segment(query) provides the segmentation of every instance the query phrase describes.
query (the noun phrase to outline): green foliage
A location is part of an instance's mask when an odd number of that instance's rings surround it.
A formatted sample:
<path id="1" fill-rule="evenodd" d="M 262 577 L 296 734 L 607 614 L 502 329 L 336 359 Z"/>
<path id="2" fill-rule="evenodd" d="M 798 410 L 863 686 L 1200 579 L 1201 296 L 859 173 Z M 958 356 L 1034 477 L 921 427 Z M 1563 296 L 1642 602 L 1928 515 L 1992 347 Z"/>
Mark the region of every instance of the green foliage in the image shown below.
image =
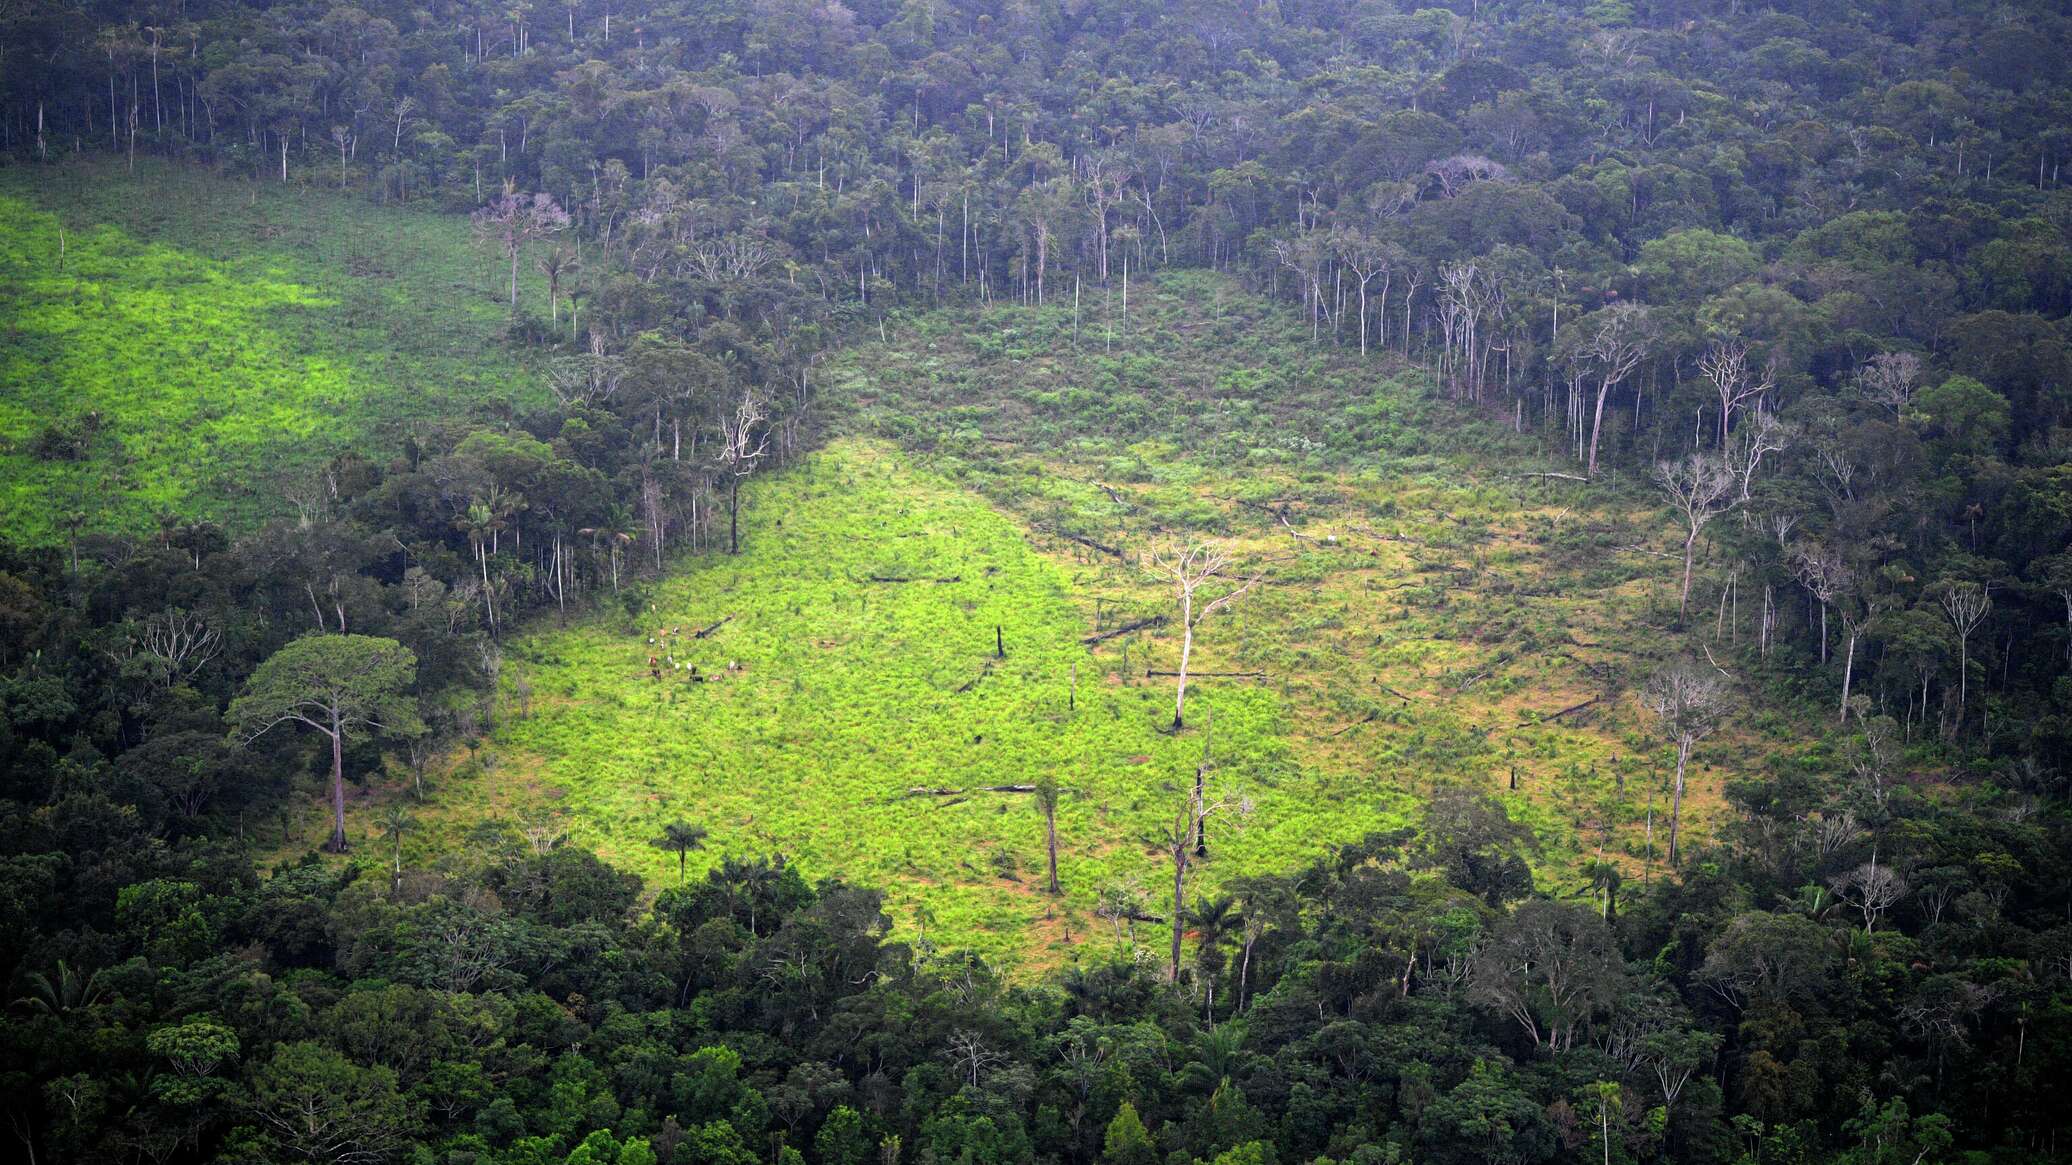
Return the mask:
<path id="1" fill-rule="evenodd" d="M 27 544 L 54 544 L 76 530 L 141 532 L 159 512 L 241 523 L 282 513 L 299 475 L 341 452 L 387 444 L 412 427 L 467 414 L 498 397 L 534 404 L 544 396 L 539 380 L 493 339 L 502 317 L 463 224 L 435 215 L 379 209 L 332 194 L 255 189 L 182 166 L 151 162 L 132 177 L 113 165 L 78 162 L 56 171 L 0 170 L 0 370 L 0 534 Z"/>
<path id="2" fill-rule="evenodd" d="M 877 445 L 843 442 L 758 488 L 743 518 L 743 554 L 700 561 L 657 588 L 634 633 L 613 620 L 538 634 L 513 645 L 510 655 L 537 695 L 534 715 L 505 721 L 493 740 L 508 765 L 558 787 L 575 836 L 654 881 L 677 882 L 677 860 L 702 861 L 706 852 L 787 851 L 813 878 L 836 872 L 885 884 L 902 913 L 926 906 L 940 922 L 942 940 L 997 956 L 1058 958 L 1035 946 L 1028 922 L 1044 911 L 1023 874 L 996 875 L 990 856 L 1011 854 L 1015 871 L 1042 871 L 1044 830 L 1020 793 L 984 792 L 1050 772 L 1070 793 L 1058 806 L 1063 878 L 1081 942 L 1111 928 L 1089 917 L 1103 886 L 1155 882 L 1159 861 L 1137 845 L 1170 821 L 1201 752 L 1199 735 L 1170 736 L 1170 687 L 1101 671 L 1078 641 L 1090 632 L 1065 570 L 1033 552 L 1014 524 L 970 495 Z M 1258 810 L 1218 848 L 1211 879 L 1286 866 L 1325 836 L 1357 837 L 1391 801 L 1347 795 L 1316 802 L 1295 778 L 1279 701 L 1255 686 L 1204 681 L 1221 787 L 1250 794 Z M 704 849 L 652 848 L 656 831 L 678 813 L 708 823 Z M 463 813 L 498 777 L 449 791 L 444 803 Z M 1067 709 L 1074 668 L 1079 674 L 1076 710 Z M 694 631 L 729 619 L 704 640 Z"/>

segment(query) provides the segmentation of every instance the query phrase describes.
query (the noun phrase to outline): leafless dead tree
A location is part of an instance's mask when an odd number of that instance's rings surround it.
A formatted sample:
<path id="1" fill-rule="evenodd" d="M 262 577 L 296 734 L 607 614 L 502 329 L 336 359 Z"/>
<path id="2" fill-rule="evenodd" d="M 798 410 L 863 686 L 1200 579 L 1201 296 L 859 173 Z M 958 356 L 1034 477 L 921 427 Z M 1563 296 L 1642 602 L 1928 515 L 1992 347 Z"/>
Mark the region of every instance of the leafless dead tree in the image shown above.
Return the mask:
<path id="1" fill-rule="evenodd" d="M 1654 470 L 1654 480 L 1683 521 L 1685 535 L 1682 552 L 1682 578 L 1679 603 L 1679 624 L 1686 617 L 1692 578 L 1695 545 L 1703 530 L 1712 520 L 1740 503 L 1735 491 L 1740 479 L 1724 457 L 1703 452 L 1694 452 L 1677 461 L 1658 461 Z"/>
<path id="2" fill-rule="evenodd" d="M 727 483 L 729 516 L 729 554 L 738 554 L 738 511 L 739 489 L 743 480 L 754 472 L 768 451 L 769 437 L 767 426 L 768 413 L 764 402 L 751 391 L 745 391 L 731 416 L 722 416 L 722 444 L 715 456 Z"/>
<path id="3" fill-rule="evenodd" d="M 1716 340 L 1699 359 L 1699 372 L 1711 384 L 1720 403 L 1718 447 L 1725 450 L 1735 415 L 1746 408 L 1749 402 L 1757 402 L 1774 387 L 1774 364 L 1768 366 L 1759 374 L 1751 371 L 1748 364 L 1748 346 L 1743 340 Z"/>
<path id="4" fill-rule="evenodd" d="M 1677 746 L 1677 761 L 1674 779 L 1667 861 L 1674 867 L 1679 861 L 1680 807 L 1685 794 L 1688 764 L 1696 743 L 1715 731 L 1729 706 L 1730 693 L 1722 676 L 1679 661 L 1653 675 L 1642 694 L 1643 703 L 1656 715 Z"/>
<path id="5" fill-rule="evenodd" d="M 1921 361 L 1917 354 L 1898 352 L 1875 355 L 1859 371 L 1856 379 L 1858 391 L 1863 398 L 1887 409 L 1895 420 L 1903 414 L 1919 386 Z"/>
<path id="6" fill-rule="evenodd" d="M 1874 851 L 1870 860 L 1833 880 L 1830 885 L 1840 899 L 1860 912 L 1864 919 L 1867 934 L 1872 932 L 1879 917 L 1904 896 L 1908 887 L 1907 881 L 1888 865 L 1880 865 Z"/>
<path id="7" fill-rule="evenodd" d="M 1173 727 L 1176 732 L 1184 727 L 1184 711 L 1195 628 L 1208 616 L 1245 594 L 1259 582 L 1263 575 L 1255 574 L 1236 583 L 1218 595 L 1205 599 L 1201 588 L 1213 580 L 1224 578 L 1233 560 L 1222 546 L 1212 542 L 1197 542 L 1151 557 L 1147 566 L 1155 575 L 1172 582 L 1181 613 L 1182 649 L 1177 674 L 1177 687 Z"/>

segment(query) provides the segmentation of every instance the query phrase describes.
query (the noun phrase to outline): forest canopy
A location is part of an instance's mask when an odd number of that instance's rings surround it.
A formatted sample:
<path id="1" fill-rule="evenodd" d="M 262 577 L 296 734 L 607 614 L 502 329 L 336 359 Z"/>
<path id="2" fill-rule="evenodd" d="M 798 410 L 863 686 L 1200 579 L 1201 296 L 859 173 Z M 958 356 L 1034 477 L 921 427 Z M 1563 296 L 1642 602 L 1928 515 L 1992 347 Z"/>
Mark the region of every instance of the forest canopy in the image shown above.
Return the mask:
<path id="1" fill-rule="evenodd" d="M 0 475 L 0 811 L 0 1103 L 23 1160 L 454 1165 L 945 1162 L 2007 1162 L 2059 1158 L 2072 1068 L 2072 197 L 2072 15 L 2043 0 L 1845 2 L 669 0 L 380 4 L 108 1 L 12 5 L 0 21 Z M 573 841 L 565 816 L 489 813 L 456 828 L 440 782 L 539 783 L 499 749 L 539 703 L 538 741 L 594 700 L 600 724 L 760 681 L 760 660 L 692 655 L 752 621 L 736 610 L 656 628 L 672 579 L 768 580 L 740 564 L 792 519 L 754 510 L 771 481 L 871 471 L 884 448 L 977 492 L 1103 588 L 1061 694 L 1068 717 L 1155 690 L 1157 832 L 1100 839 L 1158 873 L 1155 889 L 1104 887 L 1085 958 L 1032 972 L 989 964 L 876 887 L 780 853 L 723 847 L 694 795 L 622 824 L 638 856 Z M 1263 788 L 1368 749 L 1389 729 L 1404 807 L 1271 872 L 1220 878 L 1213 864 Z M 985 787 L 946 761 L 929 785 L 883 791 L 901 814 L 993 796 L 1044 866 L 972 854 L 1047 927 L 1080 891 L 1068 823 L 1096 816 L 1070 772 L 1006 773 Z M 781 596 L 819 653 L 957 587 L 1066 587 L 1007 555 L 940 572 L 920 541 Z M 1598 718 L 1615 754 L 1586 779 L 1649 784 L 1644 842 L 1519 788 L 1539 730 Z M 1429 643 L 1313 710 L 1285 672 L 1381 638 L 1353 606 L 1457 619 Z M 1063 605 L 993 617 L 969 669 L 900 679 L 935 700 L 1008 684 Z M 1445 735 L 1412 718 L 1457 697 L 1515 697 L 1521 657 L 1563 657 L 1589 686 Z M 1388 551 L 1429 572 L 1317 606 L 1291 631 L 1282 592 L 1322 588 L 1338 560 Z M 1586 579 L 1628 620 L 1617 643 L 1514 613 Z M 600 684 L 531 632 L 572 626 L 642 644 Z M 1403 517 L 1434 479 L 1480 510 Z M 1507 538 L 1562 552 L 1569 575 L 1532 576 Z M 1189 673 L 1250 693 L 1220 725 Z M 815 729 L 785 723 L 742 745 L 772 755 Z M 964 520 L 942 543 L 993 553 Z M 1404 498 L 1341 503 L 1378 481 Z M 322 797 L 322 834 L 293 826 Z"/>

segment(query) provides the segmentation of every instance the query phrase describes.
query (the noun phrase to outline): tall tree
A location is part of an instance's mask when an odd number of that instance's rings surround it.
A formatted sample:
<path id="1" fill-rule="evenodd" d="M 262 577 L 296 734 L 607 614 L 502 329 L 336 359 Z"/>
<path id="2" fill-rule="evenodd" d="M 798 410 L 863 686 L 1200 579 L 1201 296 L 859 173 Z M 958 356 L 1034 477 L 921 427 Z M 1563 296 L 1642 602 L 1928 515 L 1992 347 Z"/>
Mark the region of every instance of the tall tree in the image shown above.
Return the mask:
<path id="1" fill-rule="evenodd" d="M 1037 781 L 1034 789 L 1035 803 L 1044 820 L 1048 878 L 1046 890 L 1054 896 L 1062 893 L 1058 872 L 1058 837 L 1056 817 L 1060 799 L 1060 789 L 1054 776 L 1046 773 Z"/>
<path id="2" fill-rule="evenodd" d="M 702 827 L 679 820 L 666 824 L 660 836 L 650 841 L 650 845 L 676 855 L 679 862 L 679 883 L 684 885 L 687 875 L 687 856 L 689 852 L 702 849 L 709 832 Z"/>
<path id="3" fill-rule="evenodd" d="M 520 254 L 527 243 L 567 229 L 572 220 L 549 193 L 519 194 L 514 180 L 507 180 L 500 195 L 474 213 L 473 220 L 478 236 L 498 245 L 504 252 L 509 264 L 509 304 L 515 314 L 518 302 L 518 274 Z"/>
<path id="4" fill-rule="evenodd" d="M 1740 479 L 1723 457 L 1703 452 L 1693 452 L 1681 460 L 1656 462 L 1654 480 L 1682 520 L 1684 529 L 1678 621 L 1680 626 L 1686 616 L 1691 586 L 1695 544 L 1705 527 L 1716 517 L 1734 507 L 1739 499 L 1735 492 Z"/>
<path id="5" fill-rule="evenodd" d="M 1643 703 L 1656 715 L 1677 746 L 1667 858 L 1671 866 L 1679 864 L 1680 811 L 1686 788 L 1688 764 L 1696 743 L 1716 730 L 1728 706 L 1729 692 L 1722 676 L 1701 670 L 1687 662 L 1677 662 L 1654 674 L 1642 694 Z"/>
<path id="6" fill-rule="evenodd" d="M 350 634 L 314 634 L 292 641 L 259 665 L 227 712 L 235 739 L 247 745 L 281 724 L 298 723 L 321 732 L 330 740 L 333 833 L 325 848 L 338 854 L 347 851 L 342 755 L 347 738 L 369 732 L 408 738 L 426 730 L 409 691 L 415 681 L 417 661 L 414 653 L 392 639 Z"/>
<path id="7" fill-rule="evenodd" d="M 1969 641 L 1993 607 L 1989 589 L 1975 582 L 1959 580 L 1946 583 L 1938 597 L 1938 602 L 1957 635 L 1960 650 L 1959 697 L 1957 712 L 1957 729 L 1961 731 L 1968 704 L 1968 681 Z"/>
<path id="8" fill-rule="evenodd" d="M 1636 303 L 1619 303 L 1600 310 L 1577 327 L 1581 336 L 1572 357 L 1597 380 L 1585 473 L 1594 478 L 1596 472 L 1606 404 L 1610 393 L 1633 373 L 1652 348 L 1656 335 L 1648 308 Z"/>
<path id="9" fill-rule="evenodd" d="M 728 498 L 729 534 L 729 554 L 739 554 L 738 517 L 739 490 L 743 480 L 752 474 L 766 455 L 769 447 L 768 414 L 764 403 L 753 391 L 745 391 L 731 416 L 722 416 L 722 443 L 715 456 L 726 482 Z"/>
<path id="10" fill-rule="evenodd" d="M 1236 582 L 1211 598 L 1201 588 L 1215 580 L 1224 579 L 1233 561 L 1227 550 L 1214 542 L 1197 542 L 1151 557 L 1149 566 L 1156 575 L 1172 584 L 1181 615 L 1182 649 L 1177 672 L 1177 685 L 1173 730 L 1178 731 L 1184 727 L 1184 710 L 1195 629 L 1207 616 L 1236 600 L 1255 586 L 1263 576 L 1258 573 Z"/>

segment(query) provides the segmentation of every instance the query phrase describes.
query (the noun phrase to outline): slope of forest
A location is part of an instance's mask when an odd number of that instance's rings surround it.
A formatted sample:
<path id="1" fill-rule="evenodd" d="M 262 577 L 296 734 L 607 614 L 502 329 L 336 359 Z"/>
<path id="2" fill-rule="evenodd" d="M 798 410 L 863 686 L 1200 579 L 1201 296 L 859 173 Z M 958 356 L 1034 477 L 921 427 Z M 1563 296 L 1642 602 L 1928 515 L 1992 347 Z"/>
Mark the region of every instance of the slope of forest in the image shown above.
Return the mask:
<path id="1" fill-rule="evenodd" d="M 2072 247 L 2072 17 L 2055 0 L 1278 0 L 569 0 L 565 3 L 54 0 L 0 13 L 0 970 L 0 1138 L 34 1162 L 416 1165 L 1284 1165 L 1679 1162 L 1995 1165 L 2065 1157 L 2072 1051 Z M 1062 894 L 1042 887 L 1054 776 Z"/>

